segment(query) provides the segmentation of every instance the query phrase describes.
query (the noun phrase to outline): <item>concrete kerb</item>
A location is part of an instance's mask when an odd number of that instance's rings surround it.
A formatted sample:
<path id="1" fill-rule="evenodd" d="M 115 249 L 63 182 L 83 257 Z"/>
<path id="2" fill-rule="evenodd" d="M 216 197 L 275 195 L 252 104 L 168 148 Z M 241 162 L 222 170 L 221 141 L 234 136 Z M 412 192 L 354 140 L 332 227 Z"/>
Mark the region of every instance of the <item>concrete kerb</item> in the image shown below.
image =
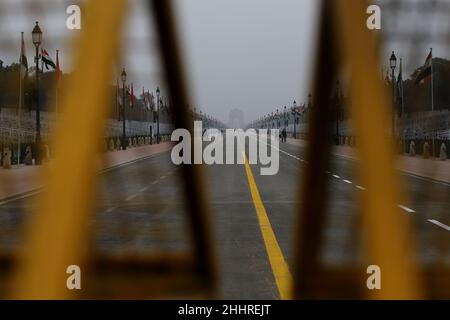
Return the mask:
<path id="1" fill-rule="evenodd" d="M 421 175 L 407 169 L 402 169 L 397 166 L 398 170 L 402 172 L 403 174 L 411 176 L 427 181 L 447 186 L 450 186 L 450 182 L 446 181 L 447 180 L 439 180 L 439 178 L 426 176 L 425 175 Z M 352 155 L 348 155 L 340 154 L 335 152 L 332 154 L 340 158 L 349 160 L 354 161 L 360 161 L 360 159 L 356 156 Z M 306 141 L 301 141 L 289 139 L 288 142 L 289 143 L 293 145 L 301 146 L 302 147 L 306 147 L 307 145 Z M 439 161 L 439 158 L 436 158 L 432 160 L 430 159 L 421 159 L 424 161 L 435 161 L 439 163 L 442 163 L 442 161 Z M 343 146 L 343 147 L 348 148 L 347 146 Z M 406 154 L 405 157 L 409 157 Z M 354 150 L 353 147 L 352 150 Z"/>
<path id="2" fill-rule="evenodd" d="M 97 171 L 96 175 L 100 175 L 109 172 L 131 165 L 136 163 L 160 156 L 169 151 L 170 150 L 165 150 L 160 152 L 128 161 L 105 168 L 101 169 Z M 29 190 L 22 192 L 17 193 L 0 198 L 0 205 L 17 200 L 28 197 L 32 196 L 41 192 L 44 190 L 45 186 L 40 186 L 42 187 L 33 188 Z"/>

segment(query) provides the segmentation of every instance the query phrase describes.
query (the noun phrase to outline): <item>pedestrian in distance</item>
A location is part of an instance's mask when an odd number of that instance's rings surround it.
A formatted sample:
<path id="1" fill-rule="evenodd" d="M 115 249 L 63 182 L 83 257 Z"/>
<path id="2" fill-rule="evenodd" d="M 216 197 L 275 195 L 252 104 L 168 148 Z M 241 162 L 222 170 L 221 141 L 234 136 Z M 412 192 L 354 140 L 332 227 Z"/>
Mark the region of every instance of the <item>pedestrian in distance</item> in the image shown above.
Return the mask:
<path id="1" fill-rule="evenodd" d="M 286 142 L 287 140 L 287 133 L 285 128 L 283 128 L 282 133 L 282 142 Z"/>

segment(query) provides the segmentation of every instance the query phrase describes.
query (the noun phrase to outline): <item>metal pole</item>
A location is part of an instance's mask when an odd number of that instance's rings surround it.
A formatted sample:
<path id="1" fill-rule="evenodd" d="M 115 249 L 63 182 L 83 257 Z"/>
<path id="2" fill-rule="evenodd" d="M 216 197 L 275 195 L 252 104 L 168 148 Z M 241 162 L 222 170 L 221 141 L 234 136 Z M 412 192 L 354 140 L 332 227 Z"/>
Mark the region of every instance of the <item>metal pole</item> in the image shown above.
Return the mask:
<path id="1" fill-rule="evenodd" d="M 340 144 L 339 133 L 339 102 L 340 95 L 339 88 L 339 84 L 337 84 L 336 99 L 336 145 L 338 145 Z"/>
<path id="2" fill-rule="evenodd" d="M 432 122 L 432 157 L 434 157 L 435 151 L 434 152 L 435 146 L 435 126 L 433 112 L 434 114 L 434 78 L 433 71 L 434 73 L 433 62 L 433 57 L 432 48 L 430 48 L 431 60 L 431 96 L 432 112 L 431 116 Z"/>
<path id="3" fill-rule="evenodd" d="M 158 97 L 157 117 L 157 144 L 161 143 L 160 142 L 160 131 L 159 127 L 160 113 L 160 102 Z"/>
<path id="4" fill-rule="evenodd" d="M 392 72 L 392 99 L 393 103 L 392 114 L 392 137 L 395 141 L 395 107 L 396 103 L 395 102 L 395 69 L 393 68 L 391 68 Z"/>
<path id="5" fill-rule="evenodd" d="M 41 154 L 40 156 L 41 138 L 40 117 L 40 107 L 39 86 L 39 53 L 38 49 L 39 47 L 37 44 L 36 49 L 36 54 L 35 58 L 36 66 L 36 126 L 35 155 L 35 161 L 37 165 L 41 165 Z"/>
<path id="6" fill-rule="evenodd" d="M 18 168 L 20 166 L 21 150 L 21 112 L 23 100 L 22 95 L 22 90 L 23 92 L 22 85 L 22 67 L 23 62 L 22 59 L 22 55 L 23 51 L 21 51 L 20 61 L 19 76 L 20 77 L 19 82 L 19 98 L 18 119 L 18 147 L 17 152 L 18 150 L 17 157 L 17 164 Z M 23 43 L 23 33 L 24 35 L 23 31 L 21 34 L 22 40 L 22 45 Z"/>
<path id="7" fill-rule="evenodd" d="M 297 117 L 295 113 L 294 114 L 294 139 L 296 139 L 297 135 L 296 131 Z"/>
<path id="8" fill-rule="evenodd" d="M 123 126 L 122 139 L 122 150 L 126 150 L 126 139 L 125 122 L 125 84 L 123 81 L 123 85 L 122 104 L 122 122 Z"/>

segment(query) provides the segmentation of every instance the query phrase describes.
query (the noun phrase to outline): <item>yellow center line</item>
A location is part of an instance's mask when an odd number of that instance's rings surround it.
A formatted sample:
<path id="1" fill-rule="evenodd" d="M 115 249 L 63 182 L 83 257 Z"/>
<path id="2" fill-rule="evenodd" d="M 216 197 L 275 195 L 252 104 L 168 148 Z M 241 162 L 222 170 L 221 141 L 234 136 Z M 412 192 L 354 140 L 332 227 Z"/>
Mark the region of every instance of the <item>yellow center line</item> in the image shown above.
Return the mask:
<path id="1" fill-rule="evenodd" d="M 242 152 L 250 190 L 257 215 L 261 231 L 273 273 L 281 299 L 286 300 L 291 298 L 291 291 L 292 277 L 287 264 L 283 255 L 272 228 L 266 211 L 262 201 L 256 184 L 249 164 L 246 157 L 245 152 Z"/>

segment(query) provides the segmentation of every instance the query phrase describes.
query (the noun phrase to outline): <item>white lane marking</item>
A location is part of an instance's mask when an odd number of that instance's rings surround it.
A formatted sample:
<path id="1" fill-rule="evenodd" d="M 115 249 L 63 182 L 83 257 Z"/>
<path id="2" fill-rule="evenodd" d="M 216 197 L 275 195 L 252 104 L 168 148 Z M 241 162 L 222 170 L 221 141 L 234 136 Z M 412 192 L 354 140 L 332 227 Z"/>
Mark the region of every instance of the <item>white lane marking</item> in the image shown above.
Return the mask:
<path id="1" fill-rule="evenodd" d="M 154 185 L 158 183 L 157 179 L 156 181 L 154 181 L 153 180 L 152 185 Z"/>
<path id="2" fill-rule="evenodd" d="M 332 172 L 328 171 L 325 171 L 326 174 L 330 174 Z"/>
<path id="3" fill-rule="evenodd" d="M 144 187 L 139 190 L 140 192 L 144 192 L 145 191 L 148 189 L 148 185 L 147 187 Z"/>
<path id="4" fill-rule="evenodd" d="M 133 199 L 138 195 L 135 194 L 133 195 L 132 195 L 127 198 L 126 197 L 126 201 L 129 201 Z"/>
<path id="5" fill-rule="evenodd" d="M 166 175 L 162 176 L 158 179 L 162 180 L 166 178 Z"/>
<path id="6" fill-rule="evenodd" d="M 363 187 L 358 185 L 355 187 L 357 188 L 364 191 L 365 190 L 367 190 Z"/>
<path id="7" fill-rule="evenodd" d="M 428 219 L 429 222 L 434 224 L 446 230 L 446 231 L 450 231 L 450 226 L 448 226 L 436 220 L 432 219 Z"/>
<path id="8" fill-rule="evenodd" d="M 399 203 L 398 207 L 405 211 L 409 213 L 415 213 L 416 211 L 403 205 L 400 205 Z"/>
<path id="9" fill-rule="evenodd" d="M 348 184 L 352 184 L 352 182 L 348 180 L 343 180 L 344 182 Z"/>
<path id="10" fill-rule="evenodd" d="M 5 204 L 26 198 L 31 197 L 37 194 L 42 192 L 42 190 L 40 187 L 38 190 L 34 190 L 30 192 L 28 192 L 15 196 L 14 196 L 7 200 L 0 202 L 0 206 L 4 205 Z"/>
<path id="11" fill-rule="evenodd" d="M 112 207 L 110 208 L 105 211 L 106 213 L 110 213 L 114 211 L 116 208 L 117 207 Z"/>
<path id="12" fill-rule="evenodd" d="M 340 179 L 340 176 L 333 174 L 332 176 L 337 179 Z"/>
<path id="13" fill-rule="evenodd" d="M 302 162 L 306 162 L 304 160 L 281 149 L 276 147 L 271 144 L 270 145 L 267 143 L 261 140 L 256 137 L 252 137 L 256 140 L 261 142 L 267 146 L 269 146 L 274 149 L 291 157 Z"/>

